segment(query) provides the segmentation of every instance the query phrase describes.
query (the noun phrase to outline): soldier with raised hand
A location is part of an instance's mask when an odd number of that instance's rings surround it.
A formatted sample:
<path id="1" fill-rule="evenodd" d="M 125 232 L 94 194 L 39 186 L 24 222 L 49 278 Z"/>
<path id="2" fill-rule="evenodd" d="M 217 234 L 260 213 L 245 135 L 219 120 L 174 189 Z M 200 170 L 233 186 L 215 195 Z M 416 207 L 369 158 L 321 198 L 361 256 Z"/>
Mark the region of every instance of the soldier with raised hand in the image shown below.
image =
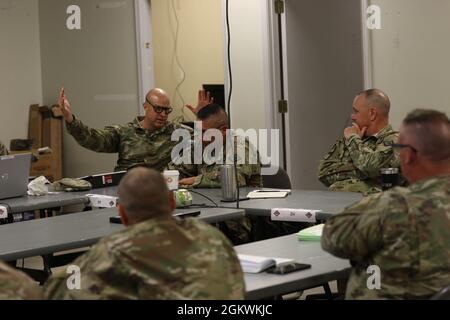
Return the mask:
<path id="1" fill-rule="evenodd" d="M 108 153 L 118 153 L 118 158 L 115 171 L 127 170 L 132 167 L 137 166 L 146 166 L 160 171 L 164 169 L 170 161 L 172 148 L 179 142 L 170 140 L 174 130 L 181 128 L 191 131 L 189 127 L 168 122 L 168 116 L 174 110 L 170 105 L 170 100 L 167 94 L 164 90 L 157 88 L 150 90 L 147 94 L 143 105 L 145 112 L 145 117 L 137 117 L 134 121 L 124 125 L 107 126 L 103 129 L 91 129 L 73 115 L 71 106 L 65 94 L 64 88 L 62 88 L 59 97 L 59 106 L 65 119 L 68 132 L 73 136 L 80 145 L 92 151 Z"/>
<path id="2" fill-rule="evenodd" d="M 342 213 L 332 217 L 325 224 L 321 241 L 323 249 L 338 257 L 349 259 L 352 263 L 353 269 L 347 285 L 346 298 L 353 299 L 426 299 L 450 284 L 450 121 L 446 115 L 438 111 L 421 109 L 412 112 L 404 119 L 400 132 L 399 143 L 392 146 L 399 149 L 400 161 L 402 172 L 411 185 L 407 188 L 397 187 L 385 192 L 367 197 L 358 203 L 345 209 Z M 380 273 L 373 276 L 378 278 L 380 286 L 376 288 L 376 279 L 367 279 L 373 274 L 367 272 L 367 267 L 372 265 L 379 267 Z"/>
<path id="3" fill-rule="evenodd" d="M 51 299 L 244 299 L 244 280 L 239 261 L 230 242 L 215 228 L 199 220 L 189 218 L 184 220 L 175 219 L 172 215 L 175 203 L 162 175 L 154 170 L 146 168 L 134 168 L 127 173 L 120 183 L 118 189 L 120 215 L 125 229 L 103 239 L 71 264 L 80 267 L 81 289 L 68 290 L 66 283 L 68 275 L 64 270 L 53 275 L 46 284 L 46 296 Z"/>
<path id="4" fill-rule="evenodd" d="M 38 300 L 43 299 L 43 293 L 41 289 L 36 282 L 20 271 L 14 269 L 9 266 L 1 261 L 0 262 L 0 300 Z"/>
<path id="5" fill-rule="evenodd" d="M 398 158 L 390 145 L 398 141 L 398 132 L 394 131 L 389 123 L 390 100 L 385 93 L 377 89 L 370 89 L 361 92 L 354 98 L 352 117 L 353 125 L 344 129 L 344 136 L 333 145 L 330 151 L 320 162 L 318 172 L 318 179 L 332 191 L 360 192 L 365 194 L 381 192 L 380 168 L 399 167 Z"/>
<path id="6" fill-rule="evenodd" d="M 0 156 L 8 155 L 9 153 L 7 148 L 1 141 L 0 143 Z"/>

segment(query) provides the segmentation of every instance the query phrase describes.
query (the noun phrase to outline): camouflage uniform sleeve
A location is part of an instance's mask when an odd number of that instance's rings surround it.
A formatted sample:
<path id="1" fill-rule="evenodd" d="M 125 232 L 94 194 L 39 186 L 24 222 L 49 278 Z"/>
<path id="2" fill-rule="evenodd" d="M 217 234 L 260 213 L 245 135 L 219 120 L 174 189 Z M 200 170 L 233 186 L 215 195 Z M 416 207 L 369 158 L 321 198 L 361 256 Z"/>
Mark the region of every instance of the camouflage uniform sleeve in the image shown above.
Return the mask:
<path id="1" fill-rule="evenodd" d="M 119 130 L 121 129 L 117 126 L 108 126 L 103 129 L 92 129 L 85 125 L 78 119 L 74 117 L 74 121 L 70 124 L 66 123 L 67 130 L 75 139 L 80 145 L 90 150 L 97 152 L 111 153 L 115 153 L 119 151 L 120 141 L 120 135 Z"/>
<path id="2" fill-rule="evenodd" d="M 179 164 L 177 165 L 172 162 L 168 164 L 167 169 L 170 170 L 177 170 L 181 173 L 179 179 L 189 178 L 190 177 L 194 177 L 198 175 L 198 170 L 197 165 L 193 164 Z"/>
<path id="3" fill-rule="evenodd" d="M 103 242 L 99 242 L 86 253 L 75 260 L 71 265 L 79 268 L 80 272 L 80 279 L 81 289 L 69 288 L 67 284 L 76 284 L 71 279 L 72 274 L 66 272 L 71 270 L 59 270 L 52 275 L 44 286 L 46 299 L 61 300 L 71 299 L 82 300 L 105 299 L 128 299 L 133 297 L 127 296 L 127 291 L 122 292 L 108 284 L 114 281 L 120 283 L 124 282 L 124 275 L 121 273 L 123 269 L 119 259 L 117 259 L 113 251 Z"/>
<path id="4" fill-rule="evenodd" d="M 43 294 L 40 287 L 37 286 L 39 285 L 26 275 L 20 271 L 15 270 L 7 265 L 0 261 L 0 300 L 39 300 L 43 299 Z"/>
<path id="5" fill-rule="evenodd" d="M 344 172 L 354 171 L 356 169 L 354 165 L 350 162 L 344 161 L 343 156 L 344 158 L 345 144 L 342 138 L 333 145 L 329 152 L 324 158 L 320 160 L 319 164 L 318 173 L 318 178 L 324 185 L 328 187 L 340 179 L 339 175 Z"/>
<path id="6" fill-rule="evenodd" d="M 4 144 L 0 142 L 0 156 L 8 155 L 9 154 L 8 150 Z"/>
<path id="7" fill-rule="evenodd" d="M 236 144 L 235 153 L 237 156 L 237 167 L 239 187 L 245 187 L 249 186 L 254 187 L 262 187 L 261 166 L 258 154 L 246 139 L 245 143 Z M 219 188 L 222 186 L 220 172 L 221 165 L 212 165 L 210 166 L 205 166 L 203 170 L 199 170 L 199 174 L 196 179 L 193 186 L 197 188 Z M 232 163 L 231 159 L 228 163 Z"/>
<path id="8" fill-rule="evenodd" d="M 243 187 L 250 186 L 259 187 L 262 185 L 262 181 L 260 173 L 260 166 L 256 165 L 246 164 L 237 165 L 239 187 Z M 221 165 L 213 165 L 211 169 L 206 169 L 203 173 L 196 176 L 196 179 L 193 185 L 196 188 L 219 188 L 222 186 L 220 172 Z"/>
<path id="9" fill-rule="evenodd" d="M 330 218 L 325 224 L 321 240 L 322 248 L 335 256 L 348 259 L 352 261 L 360 262 L 364 260 L 382 247 L 383 234 L 387 219 L 390 215 L 394 215 L 398 212 L 404 212 L 406 203 L 401 196 L 396 196 L 393 192 L 388 192 L 366 197 L 358 203 L 347 208 L 341 213 Z"/>
<path id="10" fill-rule="evenodd" d="M 348 139 L 346 139 L 346 144 L 349 154 L 356 168 L 369 178 L 375 178 L 380 175 L 379 170 L 384 167 L 391 167 L 398 162 L 397 156 L 392 147 L 384 145 L 384 142 L 394 140 L 396 135 L 392 135 L 377 145 L 374 150 L 364 144 L 361 138 L 357 135 L 353 135 Z"/>

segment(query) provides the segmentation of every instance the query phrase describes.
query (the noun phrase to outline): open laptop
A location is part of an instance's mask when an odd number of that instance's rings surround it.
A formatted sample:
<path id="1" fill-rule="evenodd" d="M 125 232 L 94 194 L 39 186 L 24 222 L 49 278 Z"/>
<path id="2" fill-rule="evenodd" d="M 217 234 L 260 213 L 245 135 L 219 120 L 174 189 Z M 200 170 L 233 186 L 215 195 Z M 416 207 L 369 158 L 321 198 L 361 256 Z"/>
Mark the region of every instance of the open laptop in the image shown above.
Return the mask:
<path id="1" fill-rule="evenodd" d="M 24 154 L 20 154 L 4 156 L 0 157 L 0 199 L 10 198 L 24 196 L 27 192 L 28 182 L 30 170 L 31 162 L 31 153 Z"/>

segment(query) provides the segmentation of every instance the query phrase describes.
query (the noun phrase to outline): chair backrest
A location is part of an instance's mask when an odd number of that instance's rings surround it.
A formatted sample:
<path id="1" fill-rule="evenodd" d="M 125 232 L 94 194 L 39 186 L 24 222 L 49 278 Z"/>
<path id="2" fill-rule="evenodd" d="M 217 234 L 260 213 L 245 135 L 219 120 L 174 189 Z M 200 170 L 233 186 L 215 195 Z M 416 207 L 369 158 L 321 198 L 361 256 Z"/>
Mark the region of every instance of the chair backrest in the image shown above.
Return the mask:
<path id="1" fill-rule="evenodd" d="M 289 177 L 285 170 L 278 166 L 278 170 L 276 174 L 272 175 L 262 175 L 263 185 L 263 187 L 268 188 L 290 189 L 292 188 L 291 182 Z"/>
<path id="2" fill-rule="evenodd" d="M 450 300 L 450 286 L 447 286 L 437 293 L 430 298 L 430 300 Z"/>

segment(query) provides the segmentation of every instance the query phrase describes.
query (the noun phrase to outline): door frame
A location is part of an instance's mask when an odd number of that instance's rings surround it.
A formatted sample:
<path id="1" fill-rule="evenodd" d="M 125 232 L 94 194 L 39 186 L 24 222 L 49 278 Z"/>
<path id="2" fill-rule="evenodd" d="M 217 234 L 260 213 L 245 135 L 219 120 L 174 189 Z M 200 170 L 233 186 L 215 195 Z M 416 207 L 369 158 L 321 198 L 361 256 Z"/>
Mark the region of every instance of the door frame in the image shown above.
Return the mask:
<path id="1" fill-rule="evenodd" d="M 152 47 L 152 30 L 151 7 L 151 0 L 134 0 L 136 41 L 137 53 L 138 89 L 139 101 L 142 100 L 150 89 L 155 87 L 154 72 L 153 50 Z M 137 106 L 139 115 L 143 115 L 144 111 L 140 103 Z"/>

